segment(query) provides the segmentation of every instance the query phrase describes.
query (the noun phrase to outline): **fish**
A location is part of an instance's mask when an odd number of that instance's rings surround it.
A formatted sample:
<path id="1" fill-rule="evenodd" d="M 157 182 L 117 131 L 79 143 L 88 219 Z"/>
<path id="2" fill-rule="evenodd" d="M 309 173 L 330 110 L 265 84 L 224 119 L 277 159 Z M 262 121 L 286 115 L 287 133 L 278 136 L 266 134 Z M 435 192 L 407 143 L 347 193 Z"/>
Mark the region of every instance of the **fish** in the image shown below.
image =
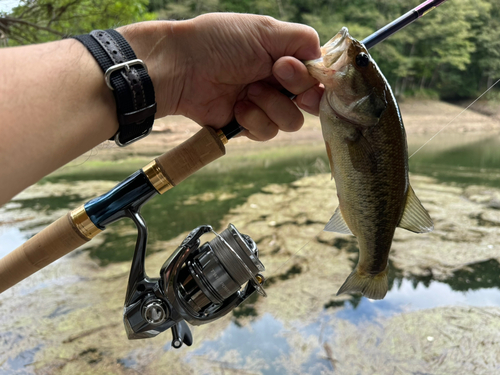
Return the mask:
<path id="1" fill-rule="evenodd" d="M 305 64 L 310 74 L 324 86 L 325 90 L 320 102 L 320 120 L 332 177 L 336 185 L 339 205 L 325 227 L 325 231 L 354 235 L 358 240 L 359 254 L 358 263 L 336 294 L 359 292 L 371 299 L 383 299 L 388 291 L 388 265 L 389 255 L 396 227 L 400 227 L 416 233 L 427 233 L 434 229 L 433 221 L 410 185 L 406 134 L 399 108 L 390 86 L 380 69 L 363 44 L 350 36 L 347 28 L 343 28 L 321 48 L 322 55 L 319 59 L 306 61 Z"/>

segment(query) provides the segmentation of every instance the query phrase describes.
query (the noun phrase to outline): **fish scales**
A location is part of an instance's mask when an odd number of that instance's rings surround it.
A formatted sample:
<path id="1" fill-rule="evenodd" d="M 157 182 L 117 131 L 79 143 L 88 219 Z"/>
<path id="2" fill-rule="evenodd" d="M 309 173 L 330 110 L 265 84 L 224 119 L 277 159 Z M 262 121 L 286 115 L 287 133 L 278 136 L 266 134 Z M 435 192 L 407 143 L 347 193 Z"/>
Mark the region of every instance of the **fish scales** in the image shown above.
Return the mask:
<path id="1" fill-rule="evenodd" d="M 393 100 L 382 116 L 377 126 L 362 132 L 372 149 L 376 169 L 372 167 L 371 163 L 353 163 L 343 130 L 350 127 L 348 123 L 336 118 L 331 119 L 332 128 L 324 129 L 324 137 L 330 145 L 334 169 L 334 176 L 340 201 L 340 207 L 344 218 L 352 232 L 358 239 L 362 248 L 366 250 L 369 256 L 365 256 L 365 251 L 361 254 L 360 265 L 365 273 L 376 274 L 385 269 L 394 231 L 401 218 L 407 191 L 409 185 L 406 140 L 404 129 L 399 122 L 393 120 L 397 109 Z"/>
<path id="2" fill-rule="evenodd" d="M 320 106 L 320 117 L 323 135 L 339 200 L 339 208 L 324 229 L 357 236 L 360 253 L 357 267 L 339 290 L 339 294 L 347 292 L 360 292 L 369 298 L 380 299 L 385 296 L 388 286 L 387 279 L 388 259 L 394 233 L 397 225 L 416 232 L 427 232 L 433 229 L 432 221 L 411 188 L 408 175 L 408 155 L 405 131 L 397 103 L 385 78 L 363 45 L 349 35 L 347 29 L 343 29 L 322 48 L 322 58 L 306 62 L 309 72 L 326 87 Z"/>

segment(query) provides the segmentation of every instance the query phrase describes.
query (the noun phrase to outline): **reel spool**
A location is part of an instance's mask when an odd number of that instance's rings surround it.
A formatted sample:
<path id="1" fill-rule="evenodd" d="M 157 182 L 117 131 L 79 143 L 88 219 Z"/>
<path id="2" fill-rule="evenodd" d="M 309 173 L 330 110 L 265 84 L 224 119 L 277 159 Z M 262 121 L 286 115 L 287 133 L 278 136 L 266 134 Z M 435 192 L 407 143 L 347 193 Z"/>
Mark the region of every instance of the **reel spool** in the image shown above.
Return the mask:
<path id="1" fill-rule="evenodd" d="M 128 338 L 137 339 L 153 337 L 171 327 L 173 336 L 172 346 L 179 349 L 183 343 L 189 346 L 193 341 L 192 335 L 186 322 L 195 325 L 206 324 L 227 314 L 257 291 L 260 295 L 267 296 L 263 288 L 264 277 L 259 273 L 266 269 L 258 257 L 258 250 L 255 243 L 249 236 L 242 234 L 231 224 L 219 235 L 207 224 L 193 230 L 163 265 L 160 271 L 160 277 L 156 279 L 149 278 L 144 271 L 144 261 L 147 239 L 147 231 L 144 222 L 137 212 L 131 216 L 140 231 L 130 273 L 124 310 L 124 322 Z M 215 238 L 200 246 L 200 237 L 206 233 L 215 233 Z"/>

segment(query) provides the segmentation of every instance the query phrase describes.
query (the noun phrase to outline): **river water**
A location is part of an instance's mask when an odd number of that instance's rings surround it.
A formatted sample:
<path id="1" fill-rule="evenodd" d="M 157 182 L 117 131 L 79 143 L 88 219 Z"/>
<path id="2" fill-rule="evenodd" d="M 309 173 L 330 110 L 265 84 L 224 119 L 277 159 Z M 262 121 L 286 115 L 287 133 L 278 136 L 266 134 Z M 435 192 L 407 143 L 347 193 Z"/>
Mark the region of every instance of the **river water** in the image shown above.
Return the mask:
<path id="1" fill-rule="evenodd" d="M 238 156 L 210 166 L 207 171 L 192 176 L 181 185 L 144 207 L 143 214 L 149 227 L 150 243 L 163 243 L 202 224 L 209 223 L 216 227 L 231 209 L 245 202 L 247 198 L 269 184 L 288 184 L 303 176 L 327 172 L 327 161 L 321 146 L 306 147 L 290 148 L 280 155 L 263 153 L 257 157 Z M 293 331 L 305 336 L 328 336 L 332 321 L 345 320 L 355 325 L 402 313 L 446 306 L 500 307 L 500 264 L 495 260 L 487 260 L 456 271 L 448 278 L 437 280 L 430 276 L 406 276 L 391 263 L 390 289 L 384 300 L 374 301 L 356 296 L 343 300 L 324 303 L 323 312 L 316 321 L 303 324 L 298 320 Z M 62 213 L 89 199 L 98 191 L 105 191 L 126 176 L 128 167 L 118 170 L 108 165 L 78 173 L 73 169 L 50 176 L 40 183 L 40 191 L 20 197 L 0 210 L 0 256 L 4 256 Z M 253 300 L 247 308 L 240 308 L 234 312 L 233 319 L 215 339 L 204 340 L 196 349 L 186 352 L 182 360 L 188 364 L 203 358 L 215 358 L 220 361 L 222 371 L 241 371 L 245 373 L 284 374 L 290 373 L 289 367 L 278 358 L 293 351 L 286 337 L 291 330 L 271 311 L 258 315 L 252 307 Z M 448 186 L 479 185 L 500 188 L 500 138 L 496 136 L 449 135 L 423 149 L 410 159 L 410 169 L 412 173 L 429 176 Z M 98 245 L 86 249 L 99 266 L 131 260 L 136 233 L 132 224 L 124 220 L 114 224 L 102 235 L 103 239 Z M 14 371 L 32 373 L 36 353 L 41 349 L 42 343 L 31 346 L 30 350 L 0 360 L 0 373 Z M 318 374 L 333 365 L 316 350 L 307 353 L 301 364 L 303 371 Z M 139 371 L 142 362 L 132 355 L 118 360 L 122 368 Z M 85 197 L 77 186 L 97 179 L 93 190 L 88 188 Z M 416 138 L 410 144 L 410 154 L 424 142 L 426 137 Z M 241 325 L 237 319 L 252 317 L 249 324 Z M 171 351 L 169 338 L 165 337 L 164 351 Z M 63 306 L 56 314 L 65 314 L 72 306 Z M 257 358 L 266 365 L 252 365 L 251 358 Z M 9 317 L 0 318 L 4 327 L 9 324 Z M 241 353 L 227 361 L 227 353 Z M 9 341 L 9 336 L 4 335 L 2 340 Z M 159 249 L 152 245 L 151 253 Z"/>

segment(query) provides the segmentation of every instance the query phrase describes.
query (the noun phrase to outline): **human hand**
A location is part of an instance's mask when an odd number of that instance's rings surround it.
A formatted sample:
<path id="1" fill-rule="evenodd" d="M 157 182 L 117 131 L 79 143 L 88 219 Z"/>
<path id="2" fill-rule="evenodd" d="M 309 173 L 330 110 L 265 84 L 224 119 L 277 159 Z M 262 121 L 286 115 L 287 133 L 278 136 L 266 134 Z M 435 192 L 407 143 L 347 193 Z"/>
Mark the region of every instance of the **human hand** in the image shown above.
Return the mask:
<path id="1" fill-rule="evenodd" d="M 245 135 L 254 140 L 267 140 L 273 138 L 279 130 L 296 131 L 303 125 L 303 116 L 293 102 L 278 90 L 284 88 L 297 95 L 295 101 L 299 107 L 308 112 L 318 114 L 322 90 L 316 80 L 311 77 L 300 60 L 314 59 L 320 56 L 319 41 L 317 34 L 312 28 L 304 25 L 281 22 L 269 17 L 244 14 L 215 13 L 203 15 L 187 21 L 168 21 L 148 22 L 131 25 L 118 29 L 130 43 L 139 58 L 145 60 L 154 83 L 158 105 L 158 117 L 173 114 L 182 114 L 201 124 L 219 128 L 225 125 L 234 118 L 247 130 Z"/>

